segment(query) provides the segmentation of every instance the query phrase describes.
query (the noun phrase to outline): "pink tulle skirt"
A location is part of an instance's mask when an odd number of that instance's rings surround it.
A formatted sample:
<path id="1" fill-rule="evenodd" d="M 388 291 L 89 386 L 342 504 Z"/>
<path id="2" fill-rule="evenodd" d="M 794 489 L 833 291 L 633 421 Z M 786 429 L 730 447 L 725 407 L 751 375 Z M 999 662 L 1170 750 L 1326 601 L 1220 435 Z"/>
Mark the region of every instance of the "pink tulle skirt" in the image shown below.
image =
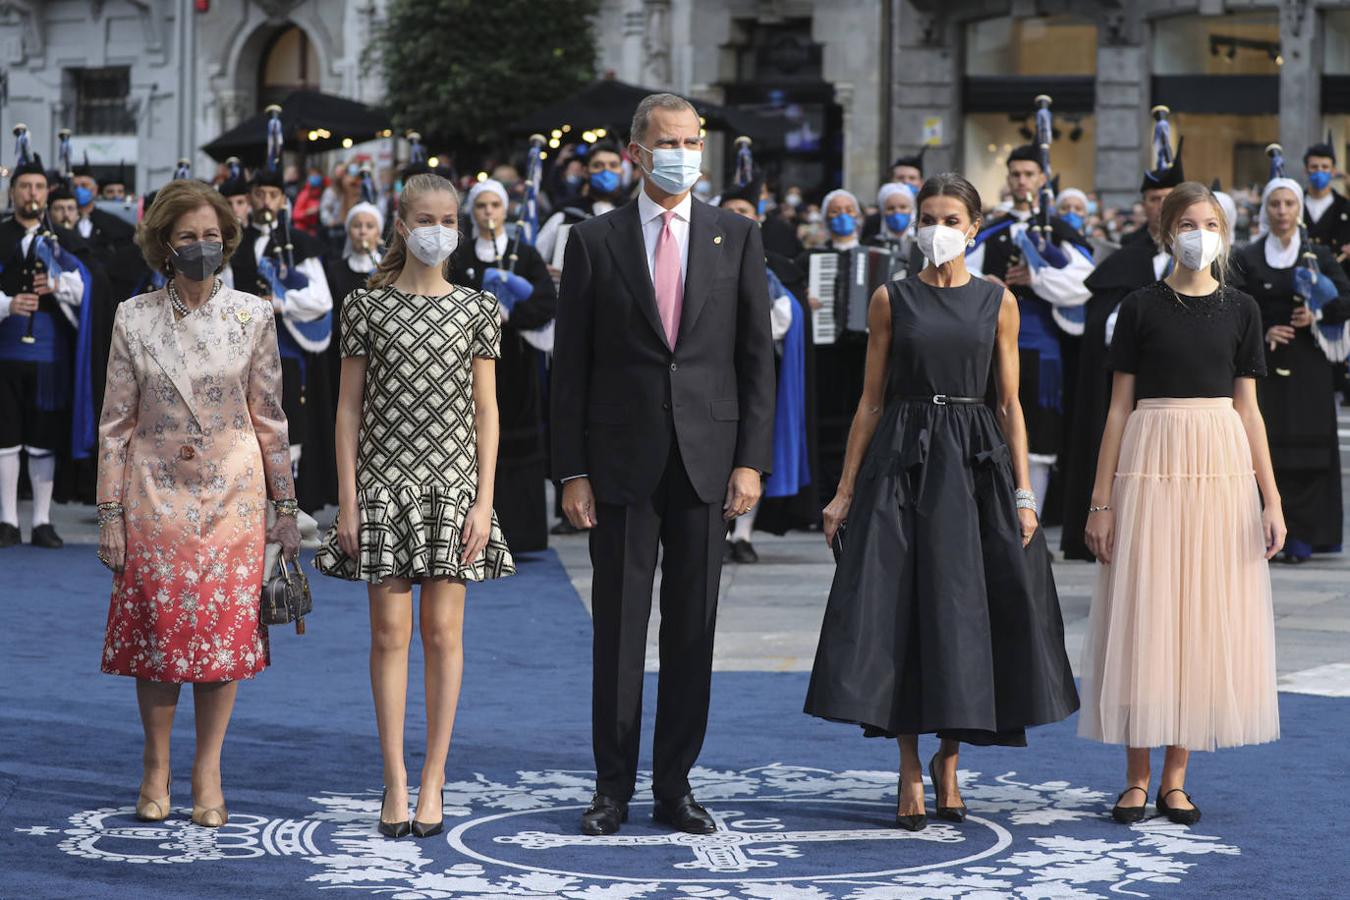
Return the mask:
<path id="1" fill-rule="evenodd" d="M 1079 735 L 1101 741 L 1137 747 L 1172 745 L 1201 750 L 1267 742 L 1279 737 L 1272 602 L 1259 499 L 1248 441 L 1241 421 L 1228 398 L 1142 399 L 1126 423 L 1114 485 L 1115 541 L 1111 564 L 1099 566 L 1083 659 Z"/>

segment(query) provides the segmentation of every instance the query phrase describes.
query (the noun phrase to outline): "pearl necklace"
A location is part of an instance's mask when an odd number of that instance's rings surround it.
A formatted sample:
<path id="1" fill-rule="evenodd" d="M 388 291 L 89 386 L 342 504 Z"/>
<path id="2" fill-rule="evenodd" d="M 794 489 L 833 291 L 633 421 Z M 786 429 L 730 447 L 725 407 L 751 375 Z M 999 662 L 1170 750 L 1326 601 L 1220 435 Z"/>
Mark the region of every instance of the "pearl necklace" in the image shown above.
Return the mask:
<path id="1" fill-rule="evenodd" d="M 179 295 L 172 279 L 166 283 L 166 289 L 172 307 L 178 319 L 186 317 L 191 311 Z M 204 302 L 208 302 L 216 296 L 224 284 L 218 277 L 214 282 L 210 293 Z"/>

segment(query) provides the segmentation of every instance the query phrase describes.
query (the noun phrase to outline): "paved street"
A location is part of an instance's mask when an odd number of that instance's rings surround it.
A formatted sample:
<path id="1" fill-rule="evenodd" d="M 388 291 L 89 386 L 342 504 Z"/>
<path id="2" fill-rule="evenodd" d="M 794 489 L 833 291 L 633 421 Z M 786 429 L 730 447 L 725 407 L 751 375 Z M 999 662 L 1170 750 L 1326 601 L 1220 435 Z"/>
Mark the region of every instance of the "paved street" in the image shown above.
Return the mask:
<path id="1" fill-rule="evenodd" d="M 832 556 L 819 534 L 795 533 L 779 538 L 759 533 L 754 541 L 762 562 L 752 566 L 727 565 L 723 573 L 716 661 L 719 671 L 809 671 L 834 566 Z M 1350 697 L 1350 558 L 1344 554 L 1318 557 L 1299 567 L 1272 566 L 1278 646 L 1278 669 L 1283 689 Z M 1078 562 L 1057 562 L 1054 569 L 1066 627 L 1066 644 L 1076 667 L 1084 634 L 1096 566 Z M 553 544 L 584 604 L 589 605 L 591 570 L 584 536 L 553 538 Z M 92 508 L 55 506 L 57 530 L 70 542 L 94 542 L 96 537 Z M 1342 413 L 1340 426 L 1344 471 L 1350 475 L 1350 414 Z M 649 639 L 648 666 L 655 669 L 658 610 L 654 609 Z M 1050 546 L 1059 547 L 1059 533 L 1051 529 Z M 27 505 L 20 515 L 27 531 Z M 1346 477 L 1345 494 L 1350 498 L 1350 477 Z M 314 583 L 321 596 L 321 578 Z"/>

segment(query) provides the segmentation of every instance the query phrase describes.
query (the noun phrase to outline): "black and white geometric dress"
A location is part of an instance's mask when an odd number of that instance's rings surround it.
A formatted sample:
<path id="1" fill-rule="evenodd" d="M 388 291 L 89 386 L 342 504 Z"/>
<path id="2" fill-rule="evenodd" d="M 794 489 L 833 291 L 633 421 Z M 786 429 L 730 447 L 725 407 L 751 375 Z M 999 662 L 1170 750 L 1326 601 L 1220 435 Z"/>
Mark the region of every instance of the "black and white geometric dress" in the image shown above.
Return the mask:
<path id="1" fill-rule="evenodd" d="M 405 578 L 446 577 L 475 581 L 512 575 L 516 568 L 494 513 L 486 551 L 468 565 L 461 564 L 460 532 L 477 493 L 478 474 L 475 411 L 472 389 L 472 359 L 498 358 L 501 327 L 497 301 L 492 295 L 458 286 L 444 296 L 412 295 L 387 286 L 354 292 L 346 299 L 342 312 L 342 356 L 367 357 L 362 421 L 357 452 L 357 496 L 362 515 L 359 560 L 348 557 L 337 543 L 336 526 L 328 532 L 314 562 L 319 571 L 331 576 L 377 583 L 390 576 Z"/>

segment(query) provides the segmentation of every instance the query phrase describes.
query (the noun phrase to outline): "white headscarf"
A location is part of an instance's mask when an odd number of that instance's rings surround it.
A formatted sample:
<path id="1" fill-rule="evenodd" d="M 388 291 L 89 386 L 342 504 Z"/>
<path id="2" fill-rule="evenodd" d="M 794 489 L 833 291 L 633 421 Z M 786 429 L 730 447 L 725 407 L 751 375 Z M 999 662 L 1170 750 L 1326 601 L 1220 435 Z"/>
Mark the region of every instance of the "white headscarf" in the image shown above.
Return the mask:
<path id="1" fill-rule="evenodd" d="M 915 222 L 916 196 L 906 184 L 891 182 L 882 185 L 877 194 L 877 201 L 881 223 L 881 231 L 886 234 L 895 237 L 913 233 L 915 229 Z M 897 233 L 892 231 L 886 221 L 886 214 L 885 205 L 888 197 L 901 194 L 910 198 L 911 204 L 910 223 L 905 232 Z"/>
<path id="2" fill-rule="evenodd" d="M 476 183 L 469 191 L 466 204 L 472 226 L 473 236 L 479 238 L 477 219 L 473 214 L 474 205 L 477 197 L 486 191 L 491 192 L 500 197 L 504 207 L 509 208 L 510 202 L 508 194 L 503 184 L 499 181 L 490 178 Z M 499 238 L 503 232 L 500 228 L 498 234 Z"/>
<path id="3" fill-rule="evenodd" d="M 877 205 L 884 211 L 884 206 L 887 199 L 891 196 L 898 193 L 903 192 L 909 196 L 913 200 L 915 195 L 906 184 L 894 182 L 890 182 L 882 185 L 877 194 Z"/>
<path id="4" fill-rule="evenodd" d="M 352 271 L 361 272 L 371 272 L 377 266 L 381 256 L 378 245 L 369 252 L 359 252 L 352 245 L 349 231 L 347 229 L 342 254 Z M 384 234 L 384 215 L 378 207 L 368 202 L 362 201 L 352 206 L 345 217 L 344 228 L 348 229 L 355 216 L 363 213 L 373 216 L 377 224 L 377 234 Z"/>
<path id="5" fill-rule="evenodd" d="M 1055 201 L 1057 209 L 1062 200 L 1069 198 L 1076 198 L 1080 200 L 1086 209 L 1089 202 L 1085 193 L 1079 189 L 1071 187 L 1063 190 L 1056 197 Z"/>
<path id="6" fill-rule="evenodd" d="M 821 203 L 820 209 L 823 217 L 828 220 L 830 203 L 835 199 L 842 196 L 852 200 L 858 215 L 862 215 L 862 207 L 857 198 L 853 193 L 841 188 L 830 191 L 826 194 Z M 861 222 L 859 222 L 857 227 L 861 228 Z"/>
<path id="7" fill-rule="evenodd" d="M 1271 234 L 1267 206 L 1268 197 L 1277 189 L 1287 189 L 1293 193 L 1299 205 L 1299 216 L 1301 220 L 1304 200 L 1304 193 L 1298 182 L 1286 177 L 1279 177 L 1268 182 L 1262 192 L 1259 219 L 1260 227 L 1257 240 L 1264 240 L 1264 251 L 1267 264 L 1276 269 L 1285 269 L 1294 266 L 1299 258 L 1301 246 L 1300 233 L 1296 230 L 1287 247 Z"/>
<path id="8" fill-rule="evenodd" d="M 1237 210 L 1235 202 L 1230 195 L 1222 191 L 1213 191 L 1214 197 L 1224 212 L 1228 225 L 1228 235 L 1229 245 L 1232 246 L 1235 242 L 1237 222 Z"/>

